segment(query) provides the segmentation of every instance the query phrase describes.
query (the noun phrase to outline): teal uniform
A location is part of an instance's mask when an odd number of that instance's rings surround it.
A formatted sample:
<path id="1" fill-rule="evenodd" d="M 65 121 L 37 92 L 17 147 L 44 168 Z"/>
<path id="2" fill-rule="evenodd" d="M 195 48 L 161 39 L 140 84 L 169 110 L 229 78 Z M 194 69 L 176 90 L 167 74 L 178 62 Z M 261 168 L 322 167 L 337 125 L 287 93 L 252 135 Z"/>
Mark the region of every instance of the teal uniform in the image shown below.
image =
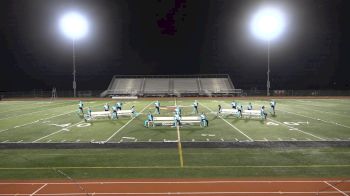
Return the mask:
<path id="1" fill-rule="evenodd" d="M 147 116 L 147 120 L 144 121 L 144 126 L 148 128 L 148 126 L 149 122 L 153 122 L 153 116 L 150 112 Z"/>
<path id="2" fill-rule="evenodd" d="M 262 106 L 260 112 L 261 110 L 261 117 L 265 119 L 267 118 L 267 114 L 264 109 L 264 106 Z"/>
<path id="3" fill-rule="evenodd" d="M 181 117 L 177 112 L 174 117 L 174 126 L 175 126 L 179 125 L 180 127 L 181 123 Z"/>
<path id="4" fill-rule="evenodd" d="M 237 104 L 234 100 L 231 104 L 232 108 L 235 109 L 236 109 L 237 105 Z"/>
<path id="5" fill-rule="evenodd" d="M 178 105 L 175 110 L 175 114 L 179 115 L 181 118 L 181 109 Z"/>
<path id="6" fill-rule="evenodd" d="M 117 110 L 116 106 L 112 106 L 112 119 L 118 119 Z"/>
<path id="7" fill-rule="evenodd" d="M 273 99 L 270 103 L 271 108 L 273 112 L 273 115 L 275 115 L 275 111 L 276 103 Z"/>
<path id="8" fill-rule="evenodd" d="M 161 102 L 157 101 L 155 103 L 155 110 L 156 108 L 155 113 L 160 114 L 160 103 Z"/>
<path id="9" fill-rule="evenodd" d="M 247 107 L 247 110 L 252 110 L 253 108 L 252 104 L 250 102 Z"/>
<path id="10" fill-rule="evenodd" d="M 106 103 L 104 106 L 104 110 L 107 111 L 109 111 L 109 105 Z"/>
<path id="11" fill-rule="evenodd" d="M 199 104 L 196 100 L 193 104 L 193 113 L 198 114 L 198 106 Z"/>
<path id="12" fill-rule="evenodd" d="M 79 109 L 82 114 L 83 112 L 83 107 L 84 105 L 82 101 L 80 101 L 79 104 Z"/>
<path id="13" fill-rule="evenodd" d="M 208 122 L 209 123 L 207 118 L 205 114 L 202 113 L 200 116 L 201 120 L 201 126 L 206 127 L 208 126 Z"/>
<path id="14" fill-rule="evenodd" d="M 122 110 L 122 103 L 118 102 L 117 101 L 116 106 L 117 110 Z"/>

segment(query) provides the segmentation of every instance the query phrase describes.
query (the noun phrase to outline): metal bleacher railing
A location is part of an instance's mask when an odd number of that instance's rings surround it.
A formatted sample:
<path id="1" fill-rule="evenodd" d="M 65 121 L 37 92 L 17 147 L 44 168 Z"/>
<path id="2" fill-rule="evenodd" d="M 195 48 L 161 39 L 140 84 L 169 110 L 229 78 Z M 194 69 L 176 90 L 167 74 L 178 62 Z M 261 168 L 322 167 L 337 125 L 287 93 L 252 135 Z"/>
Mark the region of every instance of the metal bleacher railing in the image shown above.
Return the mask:
<path id="1" fill-rule="evenodd" d="M 324 96 L 350 96 L 350 90 L 271 90 L 271 96 L 277 97 L 288 96 L 307 96 L 311 97 Z M 52 94 L 52 91 L 38 90 L 33 90 L 29 91 L 17 91 L 13 92 L 5 91 L 0 92 L 0 96 L 4 99 L 15 98 L 51 98 Z M 237 90 L 234 95 L 229 93 L 231 92 L 226 92 L 227 96 L 237 95 L 238 96 L 266 96 L 266 90 L 248 90 L 234 89 Z M 85 90 L 83 91 L 77 91 L 77 97 L 100 97 L 102 90 Z M 72 90 L 63 90 L 57 89 L 57 98 L 70 98 L 74 95 Z M 169 91 L 150 91 L 150 96 L 164 96 Z M 222 96 L 213 92 L 206 90 L 201 90 L 203 96 Z M 136 91 L 129 91 L 128 95 L 133 95 L 138 96 Z M 225 96 L 225 91 L 221 90 L 219 91 L 223 93 L 222 97 Z M 179 92 L 174 91 L 174 96 Z M 191 94 L 191 91 L 186 92 Z M 120 90 L 124 93 L 126 91 Z M 198 96 L 195 94 L 194 92 L 194 96 Z"/>

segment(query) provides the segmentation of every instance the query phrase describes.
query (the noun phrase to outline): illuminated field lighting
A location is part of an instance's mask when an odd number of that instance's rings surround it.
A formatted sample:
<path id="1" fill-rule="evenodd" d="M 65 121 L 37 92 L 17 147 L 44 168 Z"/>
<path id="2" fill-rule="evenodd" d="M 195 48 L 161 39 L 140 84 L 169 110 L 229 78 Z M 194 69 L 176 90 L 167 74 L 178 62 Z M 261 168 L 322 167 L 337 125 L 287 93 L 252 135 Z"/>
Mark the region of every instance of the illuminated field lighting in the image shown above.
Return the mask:
<path id="1" fill-rule="evenodd" d="M 280 11 L 276 9 L 271 7 L 267 7 L 260 10 L 254 15 L 251 24 L 251 29 L 253 34 L 261 39 L 269 41 L 275 38 L 282 33 L 285 27 L 285 18 L 284 14 Z"/>
<path id="2" fill-rule="evenodd" d="M 88 24 L 85 18 L 81 15 L 75 12 L 71 12 L 66 14 L 61 18 L 60 22 L 60 26 L 63 33 L 70 38 L 74 40 L 77 39 L 78 39 L 86 35 L 88 30 Z"/>
<path id="3" fill-rule="evenodd" d="M 270 44 L 271 40 L 276 38 L 277 37 L 283 32 L 286 25 L 285 22 L 285 17 L 283 13 L 279 10 L 275 8 L 271 7 L 266 7 L 262 9 L 261 9 L 253 16 L 252 21 L 250 25 L 252 33 L 257 37 L 267 42 L 267 81 L 266 85 L 267 91 L 267 96 L 270 96 Z"/>
<path id="4" fill-rule="evenodd" d="M 66 36 L 72 39 L 72 43 L 73 71 L 73 87 L 74 97 L 76 97 L 76 91 L 77 87 L 76 78 L 76 69 L 75 50 L 76 40 L 83 37 L 87 34 L 88 28 L 88 24 L 85 18 L 81 15 L 75 12 L 71 12 L 66 14 L 61 18 L 60 23 L 61 24 L 59 24 L 62 31 Z"/>

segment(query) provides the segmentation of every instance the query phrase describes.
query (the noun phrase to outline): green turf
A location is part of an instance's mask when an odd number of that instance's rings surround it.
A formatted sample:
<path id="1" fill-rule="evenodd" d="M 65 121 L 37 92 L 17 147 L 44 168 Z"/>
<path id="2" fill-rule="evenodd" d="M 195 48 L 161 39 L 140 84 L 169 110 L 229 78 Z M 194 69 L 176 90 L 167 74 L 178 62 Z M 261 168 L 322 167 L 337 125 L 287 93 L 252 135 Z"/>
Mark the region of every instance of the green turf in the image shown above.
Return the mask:
<path id="1" fill-rule="evenodd" d="M 7 179 L 60 178 L 67 178 L 60 172 L 62 172 L 73 178 L 224 178 L 247 177 L 350 177 L 350 148 L 323 148 L 319 149 L 313 148 L 301 149 L 247 149 L 237 148 L 235 149 L 184 149 L 184 167 L 180 169 L 178 155 L 176 149 L 97 149 L 65 150 L 0 150 L 0 179 Z"/>
<path id="2" fill-rule="evenodd" d="M 98 149 L 64 150 L 0 150 L 0 179 L 65 178 L 59 171 L 65 173 L 74 178 L 147 178 L 206 177 L 258 177 L 262 176 L 281 177 L 350 177 L 350 148 L 326 148 L 242 149 L 184 149 L 184 168 L 180 168 L 178 149 L 173 149 Z M 148 111 L 154 112 L 154 104 L 155 99 L 124 101 L 124 108 L 129 109 L 133 104 L 139 112 L 144 111 L 136 118 L 124 117 L 114 121 L 110 120 L 104 120 L 86 123 L 77 113 L 77 101 L 62 100 L 54 101 L 0 101 L 0 142 L 79 142 L 102 141 L 114 142 L 135 141 L 177 141 L 177 133 L 175 128 L 169 127 L 158 127 L 146 128 L 142 126 Z M 241 119 L 230 117 L 222 119 L 216 116 L 217 105 L 221 104 L 225 108 L 230 108 L 231 98 L 208 98 L 199 100 L 199 110 L 206 113 L 209 118 L 209 127 L 203 128 L 199 126 L 184 126 L 180 128 L 181 141 L 245 141 L 249 140 L 290 141 L 350 140 L 350 99 L 277 99 L 277 111 L 276 116 L 269 115 L 267 120 Z M 175 102 L 183 108 L 183 116 L 193 115 L 191 105 L 195 99 L 186 98 L 180 99 L 160 99 L 161 106 L 174 106 Z M 268 100 L 252 99 L 247 98 L 236 100 L 245 107 L 250 101 L 256 110 L 265 104 L 270 111 Z M 106 101 L 113 105 L 116 100 L 85 101 L 85 106 L 90 106 L 93 111 L 101 111 Z M 173 111 L 163 109 L 160 116 L 173 116 Z"/>
<path id="3" fill-rule="evenodd" d="M 102 141 L 116 142 L 125 141 L 153 141 L 176 140 L 177 136 L 176 129 L 171 127 L 164 127 L 146 128 L 142 126 L 148 111 L 154 112 L 153 100 L 146 100 L 124 101 L 124 108 L 130 108 L 133 104 L 138 111 L 144 111 L 139 116 L 133 119 L 124 117 L 114 121 L 108 120 L 86 123 L 77 114 L 77 101 L 2 101 L 0 105 L 0 142 L 79 142 Z M 184 126 L 180 128 L 181 141 L 229 141 L 262 140 L 277 141 L 300 140 L 350 140 L 350 99 L 277 99 L 277 111 L 276 116 L 269 115 L 266 121 L 249 119 L 249 120 L 230 117 L 223 119 L 216 117 L 217 105 L 221 104 L 224 108 L 230 108 L 231 98 L 221 99 L 210 98 L 199 100 L 199 110 L 206 113 L 209 118 L 209 127 L 203 128 L 199 126 Z M 185 98 L 181 99 L 177 98 L 176 104 L 182 106 L 184 116 L 193 115 L 191 105 L 195 99 Z M 264 104 L 270 112 L 268 100 L 250 99 L 236 100 L 245 107 L 250 101 L 255 109 L 259 109 Z M 97 100 L 85 102 L 85 106 L 91 106 L 93 111 L 103 110 L 103 105 L 106 101 Z M 160 100 L 162 106 L 175 106 L 175 99 L 169 98 Z M 160 116 L 173 116 L 173 111 L 169 109 L 163 109 Z M 115 104 L 114 100 L 108 100 L 109 104 Z"/>

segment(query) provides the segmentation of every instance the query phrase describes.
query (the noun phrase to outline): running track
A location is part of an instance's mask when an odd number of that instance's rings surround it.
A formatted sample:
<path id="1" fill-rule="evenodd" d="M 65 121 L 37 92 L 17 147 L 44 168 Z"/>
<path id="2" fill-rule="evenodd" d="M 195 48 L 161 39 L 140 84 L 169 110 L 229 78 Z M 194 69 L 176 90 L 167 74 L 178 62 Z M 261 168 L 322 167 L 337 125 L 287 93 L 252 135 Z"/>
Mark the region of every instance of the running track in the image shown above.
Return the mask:
<path id="1" fill-rule="evenodd" d="M 314 195 L 335 196 L 345 196 L 350 194 L 350 180 L 322 179 L 291 179 L 283 180 L 271 179 L 249 180 L 240 180 L 218 179 L 214 180 L 200 179 L 183 179 L 179 180 L 163 179 L 146 179 L 144 180 L 98 180 L 76 181 L 68 180 L 64 181 L 52 180 L 41 181 L 37 180 L 33 181 L 0 181 L 0 195 L 14 195 L 23 196 L 21 195 L 32 196 L 34 195 L 41 196 L 45 195 L 50 196 L 64 196 L 68 195 L 77 196 L 91 195 L 91 196 L 114 195 L 212 195 L 216 196 L 223 195 L 245 196 L 250 195 L 281 195 L 285 196 L 289 195 L 316 196 Z"/>

